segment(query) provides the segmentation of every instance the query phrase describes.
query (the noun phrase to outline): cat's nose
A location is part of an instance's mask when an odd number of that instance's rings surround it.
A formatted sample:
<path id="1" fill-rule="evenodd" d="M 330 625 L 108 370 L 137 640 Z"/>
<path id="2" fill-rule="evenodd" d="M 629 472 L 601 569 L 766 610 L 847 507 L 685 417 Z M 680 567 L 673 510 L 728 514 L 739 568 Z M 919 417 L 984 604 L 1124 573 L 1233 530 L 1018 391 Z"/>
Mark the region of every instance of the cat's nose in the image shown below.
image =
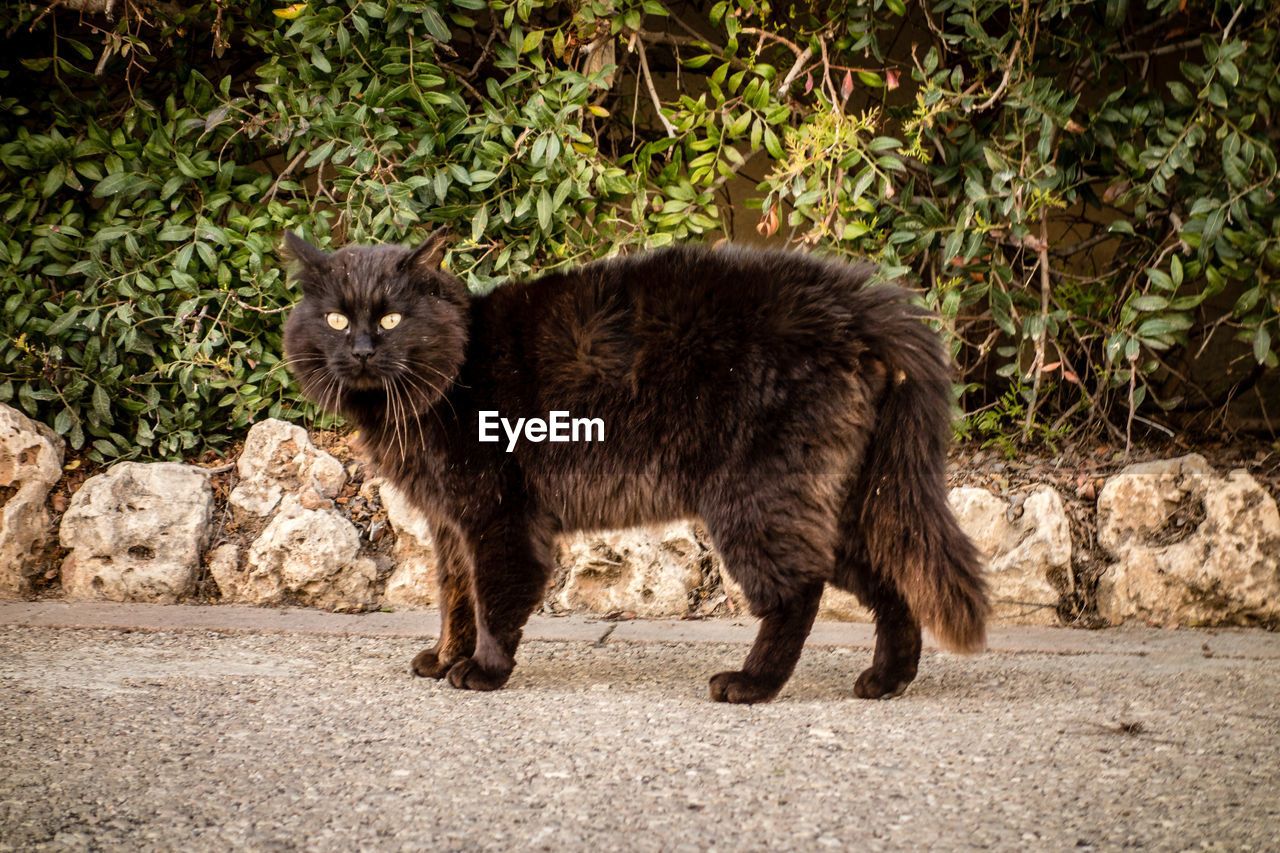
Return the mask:
<path id="1" fill-rule="evenodd" d="M 363 362 L 367 361 L 374 351 L 372 341 L 369 335 L 362 333 L 358 333 L 354 339 L 352 346 L 352 354 L 358 358 Z"/>

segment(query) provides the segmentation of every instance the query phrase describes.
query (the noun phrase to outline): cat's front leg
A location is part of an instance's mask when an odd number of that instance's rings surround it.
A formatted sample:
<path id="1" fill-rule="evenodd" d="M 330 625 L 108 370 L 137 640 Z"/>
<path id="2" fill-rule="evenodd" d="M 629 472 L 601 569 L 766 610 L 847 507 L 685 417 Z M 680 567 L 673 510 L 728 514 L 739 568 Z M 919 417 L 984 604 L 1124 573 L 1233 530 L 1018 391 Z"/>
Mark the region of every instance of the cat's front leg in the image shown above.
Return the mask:
<path id="1" fill-rule="evenodd" d="M 463 540 L 451 526 L 433 523 L 432 530 L 437 557 L 436 576 L 440 595 L 441 631 L 436 645 L 419 653 L 411 662 L 411 672 L 419 677 L 444 678 L 455 663 L 474 654 L 476 643 L 475 614 L 471 596 L 470 563 Z"/>
<path id="2" fill-rule="evenodd" d="M 476 635 L 474 653 L 455 662 L 448 671 L 449 684 L 461 689 L 492 690 L 502 687 L 509 679 L 515 663 L 514 655 L 527 619 L 540 603 L 552 573 L 550 524 L 539 525 L 518 517 L 510 517 L 487 526 L 473 539 L 475 558 L 471 581 L 476 617 L 475 623 Z"/>

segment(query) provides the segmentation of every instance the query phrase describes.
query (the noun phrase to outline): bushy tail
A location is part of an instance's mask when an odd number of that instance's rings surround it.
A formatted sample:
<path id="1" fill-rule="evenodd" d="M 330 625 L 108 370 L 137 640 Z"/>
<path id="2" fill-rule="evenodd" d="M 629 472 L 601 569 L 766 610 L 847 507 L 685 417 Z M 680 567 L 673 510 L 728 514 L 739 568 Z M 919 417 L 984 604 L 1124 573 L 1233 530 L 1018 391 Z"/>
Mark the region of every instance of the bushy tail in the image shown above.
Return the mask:
<path id="1" fill-rule="evenodd" d="M 956 521 L 946 498 L 945 469 L 950 423 L 949 361 L 938 335 L 922 321 L 928 312 L 909 305 L 904 292 L 886 286 L 860 291 L 865 306 L 859 312 L 860 336 L 888 369 L 887 385 L 860 478 L 860 489 L 864 497 L 860 521 L 873 569 L 896 585 L 917 618 L 930 629 L 941 644 L 956 652 L 976 652 L 985 648 L 985 625 L 989 607 L 980 554 Z"/>

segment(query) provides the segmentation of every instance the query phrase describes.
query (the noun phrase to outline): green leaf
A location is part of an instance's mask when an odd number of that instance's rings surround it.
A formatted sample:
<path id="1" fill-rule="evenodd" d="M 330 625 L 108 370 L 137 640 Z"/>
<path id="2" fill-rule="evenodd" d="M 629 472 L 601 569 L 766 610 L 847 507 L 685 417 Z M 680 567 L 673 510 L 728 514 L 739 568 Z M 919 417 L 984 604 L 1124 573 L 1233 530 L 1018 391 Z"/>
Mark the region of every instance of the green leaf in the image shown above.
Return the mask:
<path id="1" fill-rule="evenodd" d="M 1253 343 L 1253 353 L 1258 363 L 1261 364 L 1266 363 L 1270 350 L 1270 334 L 1265 324 L 1259 324 L 1254 334 Z"/>
<path id="2" fill-rule="evenodd" d="M 434 7 L 424 4 L 422 11 L 423 22 L 431 36 L 442 42 L 450 42 L 452 35 L 451 31 Z M 539 32 L 539 42 L 541 38 L 541 32 Z"/>
<path id="3" fill-rule="evenodd" d="M 318 46 L 312 48 L 311 55 L 311 61 L 312 65 L 325 74 L 330 74 L 332 71 L 332 67 L 326 57 L 320 50 Z"/>
<path id="4" fill-rule="evenodd" d="M 1147 276 L 1154 286 L 1162 290 L 1172 291 L 1176 290 L 1176 286 L 1170 276 L 1159 269 L 1149 268 L 1145 270 Z"/>
<path id="5" fill-rule="evenodd" d="M 1012 300 L 1008 293 L 998 287 L 993 287 L 989 293 L 989 302 L 993 321 L 997 324 L 998 327 L 1010 335 L 1016 335 L 1017 330 L 1011 314 L 1012 308 Z"/>
<path id="6" fill-rule="evenodd" d="M 59 336 L 73 325 L 79 315 L 80 309 L 77 307 L 73 307 L 60 316 L 52 323 L 48 327 L 44 333 L 48 338 L 55 338 Z"/>
<path id="7" fill-rule="evenodd" d="M 769 155 L 775 159 L 781 160 L 784 155 L 781 144 L 777 136 L 771 128 L 766 127 L 763 132 L 765 148 Z"/>
<path id="8" fill-rule="evenodd" d="M 1128 303 L 1132 308 L 1139 311 L 1155 311 L 1162 310 L 1168 307 L 1170 301 L 1166 297 L 1155 295 L 1146 295 L 1132 298 Z"/>
<path id="9" fill-rule="evenodd" d="M 101 385 L 95 385 L 92 395 L 92 405 L 94 412 L 98 415 L 100 422 L 104 425 L 110 425 L 113 421 L 111 414 L 110 401 L 105 387 Z"/>
<path id="10" fill-rule="evenodd" d="M 42 184 L 41 191 L 42 196 L 47 197 L 52 195 L 61 188 L 64 181 L 67 175 L 67 169 L 64 163 L 57 163 L 49 170 Z"/>
<path id="11" fill-rule="evenodd" d="M 545 187 L 541 190 L 536 204 L 538 224 L 544 232 L 548 232 L 550 228 L 554 206 L 550 194 Z"/>
<path id="12" fill-rule="evenodd" d="M 130 172 L 114 172 L 103 178 L 95 187 L 93 191 L 94 196 L 100 198 L 118 194 L 135 188 L 145 182 L 140 176 Z"/>

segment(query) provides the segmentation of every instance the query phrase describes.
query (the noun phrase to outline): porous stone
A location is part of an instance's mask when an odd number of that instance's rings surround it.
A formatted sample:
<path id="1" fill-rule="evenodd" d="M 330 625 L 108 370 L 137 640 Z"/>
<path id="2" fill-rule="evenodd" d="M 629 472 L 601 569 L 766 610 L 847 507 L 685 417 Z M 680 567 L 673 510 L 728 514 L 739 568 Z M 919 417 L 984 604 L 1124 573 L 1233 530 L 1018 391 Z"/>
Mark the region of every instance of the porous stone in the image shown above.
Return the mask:
<path id="1" fill-rule="evenodd" d="M 234 600 L 234 593 L 230 592 L 244 579 L 241 564 L 241 548 L 236 542 L 226 542 L 210 550 L 206 558 L 206 565 L 214 581 L 226 601 Z"/>
<path id="2" fill-rule="evenodd" d="M 215 498 L 207 476 L 201 468 L 173 463 L 149 463 L 123 462 L 86 481 L 73 496 L 60 528 L 61 544 L 71 552 L 62 565 L 62 584 L 69 598 L 170 603 L 191 592 L 200 568 L 201 553 L 209 538 Z"/>
<path id="3" fill-rule="evenodd" d="M 0 403 L 0 597 L 22 596 L 30 591 L 35 555 L 53 536 L 52 522 L 47 505 L 49 492 L 61 477 L 64 451 L 63 439 L 46 426 L 31 420 L 20 412 Z"/>
<path id="4" fill-rule="evenodd" d="M 862 605 L 856 595 L 828 585 L 825 589 L 821 600 L 817 618 L 824 620 L 855 622 L 869 622 L 875 620 L 872 612 Z"/>
<path id="5" fill-rule="evenodd" d="M 374 605 L 377 568 L 373 560 L 360 554 L 361 544 L 356 528 L 336 511 L 326 508 L 309 510 L 297 497 L 285 496 L 276 514 L 248 549 L 242 568 L 237 555 L 219 550 L 216 569 L 211 566 L 225 600 L 261 604 L 287 603 L 312 606 L 338 611 L 364 611 Z"/>
<path id="6" fill-rule="evenodd" d="M 960 526 L 973 541 L 986 561 L 985 570 L 993 606 L 992 621 L 998 623 L 1032 625 L 1058 625 L 1057 609 L 1061 596 L 1059 584 L 1064 586 L 1070 570 L 1072 554 L 1069 519 L 1060 496 L 1052 487 L 1039 486 L 1027 494 L 1005 499 L 978 488 L 960 487 L 950 491 L 948 500 Z"/>
<path id="7" fill-rule="evenodd" d="M 710 549 L 700 538 L 692 521 L 641 527 L 605 532 L 581 533 L 563 539 L 558 546 L 558 562 L 565 574 L 565 583 L 557 598 L 557 604 L 569 609 L 585 609 L 600 613 L 622 611 L 650 617 L 683 615 L 688 611 L 690 594 L 702 584 L 704 562 L 710 558 Z"/>
<path id="8" fill-rule="evenodd" d="M 1129 466 L 1106 482 L 1098 499 L 1098 542 L 1114 562 L 1100 580 L 1097 593 L 1099 614 L 1115 623 L 1134 617 L 1162 625 L 1235 625 L 1280 621 L 1280 517 L 1275 500 L 1242 468 L 1221 476 L 1198 454 Z"/>
<path id="9" fill-rule="evenodd" d="M 427 520 L 405 497 L 402 492 L 389 483 L 379 485 L 379 494 L 389 522 L 396 538 L 392 553 L 395 568 L 386 583 L 383 600 L 391 607 L 410 608 L 431 606 L 438 599 L 435 580 L 435 553 L 430 526 Z"/>
<path id="10" fill-rule="evenodd" d="M 240 480 L 229 496 L 229 502 L 239 512 L 258 517 L 267 517 L 278 508 L 286 495 L 304 496 L 309 502 L 320 503 L 336 497 L 346 481 L 346 473 L 337 458 L 314 447 L 303 428 L 277 419 L 269 419 L 253 425 L 248 435 L 237 465 Z"/>

